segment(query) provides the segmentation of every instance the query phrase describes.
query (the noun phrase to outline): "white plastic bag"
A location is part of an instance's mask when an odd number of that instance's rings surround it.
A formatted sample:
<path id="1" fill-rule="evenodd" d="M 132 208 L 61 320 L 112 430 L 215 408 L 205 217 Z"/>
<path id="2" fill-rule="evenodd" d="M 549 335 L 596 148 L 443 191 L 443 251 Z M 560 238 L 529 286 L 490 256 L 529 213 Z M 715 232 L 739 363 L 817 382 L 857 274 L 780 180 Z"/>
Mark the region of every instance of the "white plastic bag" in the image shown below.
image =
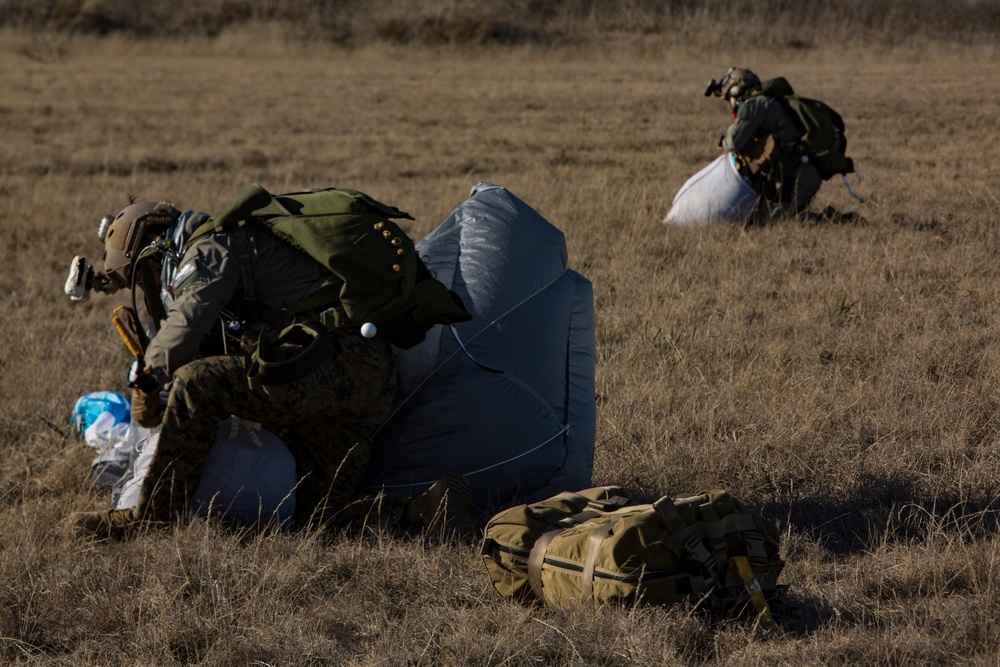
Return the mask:
<path id="1" fill-rule="evenodd" d="M 99 414 L 90 425 L 84 429 L 84 439 L 88 445 L 99 452 L 105 451 L 108 447 L 123 443 L 128 431 L 130 422 L 126 421 L 119 421 L 114 413 L 105 411 Z"/>

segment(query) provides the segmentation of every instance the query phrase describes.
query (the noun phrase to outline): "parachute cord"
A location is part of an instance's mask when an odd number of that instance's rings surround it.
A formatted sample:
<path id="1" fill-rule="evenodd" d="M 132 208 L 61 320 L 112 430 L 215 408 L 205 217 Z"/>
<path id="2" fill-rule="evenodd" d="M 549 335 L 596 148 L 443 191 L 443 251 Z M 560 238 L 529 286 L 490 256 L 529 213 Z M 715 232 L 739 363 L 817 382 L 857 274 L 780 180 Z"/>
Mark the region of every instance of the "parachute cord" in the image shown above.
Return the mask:
<path id="1" fill-rule="evenodd" d="M 427 382 L 459 352 L 454 351 L 437 364 L 413 389 L 410 393 L 397 403 L 395 408 L 382 422 L 373 434 L 373 438 L 378 435 L 387 424 L 393 420 L 396 415 L 420 389 Z M 487 330 L 491 328 L 504 318 L 546 290 L 561 279 L 566 274 L 566 268 L 564 271 L 551 281 L 523 299 L 493 320 L 470 338 L 469 343 Z M 476 366 L 483 370 L 494 373 L 504 373 L 504 371 L 482 365 L 473 358 L 459 337 L 453 324 L 449 324 L 449 328 L 463 351 Z"/>
<path id="2" fill-rule="evenodd" d="M 475 359 L 466 347 L 454 325 L 449 322 L 448 326 L 460 348 L 471 361 L 478 367 L 483 370 L 491 373 L 500 374 L 504 373 L 503 370 L 490 367 L 481 363 Z"/>
<path id="3" fill-rule="evenodd" d="M 863 204 L 865 200 L 855 193 L 851 186 L 849 182 L 846 174 L 842 174 L 842 177 L 844 184 L 851 196 L 859 202 Z M 858 180 L 859 184 L 861 182 L 861 178 L 859 174 Z"/>
<path id="4" fill-rule="evenodd" d="M 229 435 L 228 439 L 233 440 L 238 436 L 240 425 L 247 431 L 247 435 L 258 449 L 264 446 L 257 432 L 261 430 L 262 423 L 250 421 L 232 414 L 231 418 Z"/>
<path id="5" fill-rule="evenodd" d="M 476 470 L 461 473 L 464 477 L 468 478 L 508 464 L 516 460 L 529 455 L 543 448 L 567 433 L 569 430 L 569 425 L 563 425 L 559 431 L 536 446 L 526 451 L 511 457 L 507 459 Z M 421 486 L 428 486 L 434 483 L 438 479 L 432 479 L 419 482 L 411 482 L 403 484 L 383 484 L 381 488 L 388 490 L 393 489 L 409 489 Z"/>

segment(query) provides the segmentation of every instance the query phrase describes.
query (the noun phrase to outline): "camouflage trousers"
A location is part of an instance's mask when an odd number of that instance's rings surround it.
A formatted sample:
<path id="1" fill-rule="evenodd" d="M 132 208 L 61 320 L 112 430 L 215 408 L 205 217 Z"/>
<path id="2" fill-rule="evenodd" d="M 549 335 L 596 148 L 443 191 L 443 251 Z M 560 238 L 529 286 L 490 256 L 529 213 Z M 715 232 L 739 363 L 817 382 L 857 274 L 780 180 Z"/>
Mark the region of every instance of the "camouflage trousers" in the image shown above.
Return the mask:
<path id="1" fill-rule="evenodd" d="M 756 184 L 765 200 L 758 213 L 765 219 L 797 214 L 806 210 L 822 184 L 821 176 L 814 165 L 801 162 L 801 157 L 795 153 L 790 153 L 775 161 L 772 167 L 772 171 Z"/>
<path id="2" fill-rule="evenodd" d="M 199 482 L 221 421 L 232 415 L 260 423 L 281 434 L 296 461 L 297 475 L 295 524 L 300 527 L 312 524 L 337 527 L 358 527 L 368 522 L 395 529 L 401 525 L 407 498 L 396 496 L 358 496 L 358 487 L 370 459 L 373 434 L 389 410 L 396 384 L 396 372 L 388 345 L 378 339 L 366 339 L 356 333 L 333 330 L 335 349 L 330 359 L 303 378 L 278 385 L 266 385 L 251 390 L 247 380 L 247 359 L 242 355 L 224 355 L 195 360 L 175 372 L 162 422 L 156 450 L 139 492 L 138 515 L 163 520 L 184 512 Z"/>

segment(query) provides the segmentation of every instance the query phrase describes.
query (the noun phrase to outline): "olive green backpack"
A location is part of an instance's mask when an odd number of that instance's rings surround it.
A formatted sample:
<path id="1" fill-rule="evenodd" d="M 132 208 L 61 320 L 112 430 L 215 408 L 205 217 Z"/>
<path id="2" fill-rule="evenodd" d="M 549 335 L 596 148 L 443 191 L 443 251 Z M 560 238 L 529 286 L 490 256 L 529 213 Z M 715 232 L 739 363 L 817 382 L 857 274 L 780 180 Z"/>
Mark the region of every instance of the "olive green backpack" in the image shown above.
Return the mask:
<path id="1" fill-rule="evenodd" d="M 328 328 L 374 324 L 379 334 L 398 347 L 410 348 L 424 340 L 425 332 L 434 325 L 466 321 L 472 318 L 458 296 L 430 274 L 411 240 L 393 219 L 413 219 L 409 214 L 355 190 L 332 188 L 273 196 L 257 183 L 242 193 L 233 205 L 194 232 L 188 244 L 203 235 L 249 224 L 263 224 L 271 233 L 314 258 L 338 278 L 334 286 L 281 313 L 271 313 L 254 306 L 254 319 L 281 327 L 298 313 L 321 310 L 319 320 Z"/>
<path id="2" fill-rule="evenodd" d="M 760 94 L 779 100 L 787 112 L 798 123 L 801 136 L 799 141 L 804 152 L 817 167 L 823 179 L 827 180 L 838 174 L 847 174 L 855 172 L 853 160 L 845 155 L 847 142 L 845 134 L 845 124 L 840 114 L 823 102 L 796 95 L 787 80 L 782 76 L 762 82 Z"/>
<path id="3" fill-rule="evenodd" d="M 582 605 L 617 605 L 689 603 L 715 611 L 740 613 L 750 603 L 765 627 L 774 627 L 769 604 L 781 599 L 777 580 L 784 564 L 779 555 L 779 535 L 776 526 L 721 489 L 677 498 L 664 497 L 652 504 L 633 504 L 618 487 L 607 486 L 560 494 L 542 502 L 517 506 L 498 513 L 487 524 L 481 553 L 493 586 L 503 597 L 560 608 Z"/>

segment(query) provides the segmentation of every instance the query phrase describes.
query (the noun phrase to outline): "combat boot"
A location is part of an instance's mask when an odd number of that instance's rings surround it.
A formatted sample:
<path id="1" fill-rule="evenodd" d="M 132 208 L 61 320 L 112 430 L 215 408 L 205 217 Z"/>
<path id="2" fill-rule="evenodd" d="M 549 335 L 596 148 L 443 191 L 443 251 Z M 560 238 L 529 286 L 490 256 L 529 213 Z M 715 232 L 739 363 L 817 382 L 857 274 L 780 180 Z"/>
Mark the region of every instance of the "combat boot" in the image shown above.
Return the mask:
<path id="1" fill-rule="evenodd" d="M 455 472 L 449 472 L 425 491 L 413 497 L 408 504 L 406 514 L 410 526 L 427 534 L 439 532 L 443 534 L 464 537 L 471 535 L 474 527 L 472 493 L 471 487 L 465 477 Z"/>
<path id="2" fill-rule="evenodd" d="M 71 521 L 77 532 L 103 538 L 121 539 L 132 534 L 141 526 L 147 526 L 152 524 L 139 518 L 134 508 L 120 510 L 114 509 L 110 510 L 74 513 L 71 517 Z"/>

